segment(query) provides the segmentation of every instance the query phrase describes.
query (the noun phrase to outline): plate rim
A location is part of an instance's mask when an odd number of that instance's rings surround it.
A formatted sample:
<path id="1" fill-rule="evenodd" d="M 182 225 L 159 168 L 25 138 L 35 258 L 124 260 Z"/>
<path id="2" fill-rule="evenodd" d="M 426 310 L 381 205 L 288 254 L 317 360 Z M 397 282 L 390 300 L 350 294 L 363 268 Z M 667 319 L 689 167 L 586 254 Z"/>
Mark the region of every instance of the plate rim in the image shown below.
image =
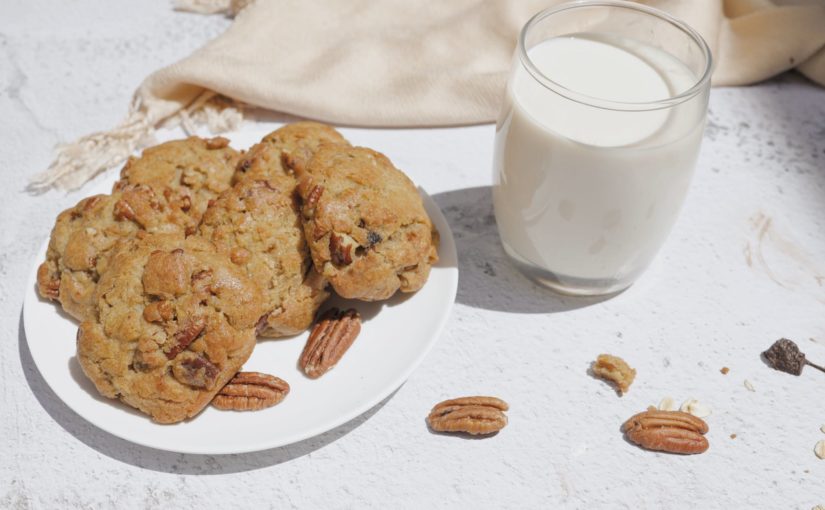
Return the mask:
<path id="1" fill-rule="evenodd" d="M 62 403 L 83 419 L 103 431 L 125 441 L 155 450 L 186 454 L 205 455 L 224 455 L 257 452 L 287 446 L 322 434 L 335 429 L 364 414 L 397 391 L 420 365 L 443 334 L 446 324 L 452 313 L 457 295 L 459 274 L 457 249 L 452 231 L 446 218 L 438 205 L 422 187 L 417 188 L 427 211 L 439 232 L 440 238 L 439 259 L 454 262 L 454 266 L 439 268 L 445 270 L 450 297 L 446 308 L 435 325 L 434 332 L 409 366 L 373 396 L 362 404 L 328 422 L 295 434 L 272 441 L 259 441 L 244 447 L 221 448 L 219 443 L 211 443 L 209 448 L 173 448 L 123 434 L 115 427 L 107 426 L 107 422 L 87 413 L 80 411 L 70 404 L 71 399 L 67 399 L 58 381 L 51 380 L 48 372 L 44 370 L 34 353 L 30 338 L 28 325 L 34 320 L 32 308 L 29 304 L 31 298 L 43 303 L 36 291 L 37 270 L 41 262 L 39 258 L 35 259 L 29 274 L 23 302 L 23 325 L 27 347 L 38 373 Z M 38 257 L 46 251 L 51 235 L 49 234 L 36 252 Z M 90 191 L 95 194 L 100 186 L 95 186 Z M 449 247 L 449 254 L 442 251 L 445 247 Z M 165 425 L 157 424 L 160 428 Z"/>

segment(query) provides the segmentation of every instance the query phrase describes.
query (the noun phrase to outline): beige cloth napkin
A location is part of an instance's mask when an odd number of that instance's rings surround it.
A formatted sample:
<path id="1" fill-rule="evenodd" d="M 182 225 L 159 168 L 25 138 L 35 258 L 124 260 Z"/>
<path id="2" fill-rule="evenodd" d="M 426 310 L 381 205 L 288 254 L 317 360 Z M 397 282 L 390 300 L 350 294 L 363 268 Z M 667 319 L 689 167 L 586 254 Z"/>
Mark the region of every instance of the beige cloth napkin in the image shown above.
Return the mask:
<path id="1" fill-rule="evenodd" d="M 204 12 L 239 12 L 226 32 L 185 59 L 151 74 L 137 90 L 127 120 L 111 131 L 92 134 L 62 148 L 50 168 L 32 180 L 32 189 L 79 187 L 96 173 L 116 165 L 147 142 L 156 126 L 181 123 L 188 132 L 205 123 L 215 132 L 236 128 L 241 119 L 240 103 L 338 124 L 365 126 L 434 126 L 491 122 L 496 118 L 518 31 L 535 12 L 561 2 L 557 0 L 252 0 L 177 0 L 177 5 Z M 793 68 L 825 86 L 825 1 L 784 0 L 780 6 L 768 0 L 647 0 L 643 2 L 682 18 L 699 31 L 711 47 L 716 61 L 714 85 L 742 85 L 756 82 Z"/>

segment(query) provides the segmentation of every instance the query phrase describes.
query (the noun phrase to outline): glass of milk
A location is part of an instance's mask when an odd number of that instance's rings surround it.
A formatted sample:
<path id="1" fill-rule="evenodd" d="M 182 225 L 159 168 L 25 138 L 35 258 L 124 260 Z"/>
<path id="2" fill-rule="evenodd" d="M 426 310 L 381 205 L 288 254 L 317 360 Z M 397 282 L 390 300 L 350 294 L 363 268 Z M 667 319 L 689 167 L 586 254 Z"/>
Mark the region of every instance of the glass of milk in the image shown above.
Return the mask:
<path id="1" fill-rule="evenodd" d="M 584 1 L 568 3 L 540 12 L 527 23 L 520 35 L 496 131 L 493 196 L 497 223 L 505 251 L 525 274 L 559 292 L 578 295 L 597 295 L 617 292 L 631 285 L 651 262 L 674 224 L 686 194 L 698 154 L 706 117 L 712 56 L 701 36 L 686 24 L 658 10 L 638 4 L 621 1 Z"/>

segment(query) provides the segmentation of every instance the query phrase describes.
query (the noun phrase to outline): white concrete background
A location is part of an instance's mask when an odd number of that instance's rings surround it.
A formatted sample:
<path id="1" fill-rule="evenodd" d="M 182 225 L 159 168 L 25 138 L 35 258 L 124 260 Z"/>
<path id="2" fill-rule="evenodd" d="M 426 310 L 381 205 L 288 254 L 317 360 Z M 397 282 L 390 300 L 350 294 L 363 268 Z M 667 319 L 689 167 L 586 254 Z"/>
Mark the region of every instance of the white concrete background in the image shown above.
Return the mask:
<path id="1" fill-rule="evenodd" d="M 691 192 L 677 226 L 653 268 L 629 291 L 603 302 L 560 299 L 531 284 L 507 263 L 497 240 L 489 195 L 492 126 L 437 130 L 347 131 L 351 139 L 383 150 L 434 196 L 450 220 L 459 248 L 461 278 L 456 307 L 439 344 L 399 392 L 367 414 L 327 434 L 287 447 L 248 455 L 194 456 L 151 450 L 122 441 L 86 423 L 55 397 L 32 364 L 21 325 L 22 295 L 34 254 L 59 211 L 74 204 L 85 192 L 30 195 L 23 191 L 28 177 L 48 166 L 53 144 L 113 125 L 124 115 L 133 88 L 152 70 L 184 56 L 226 28 L 227 20 L 172 12 L 167 2 L 29 0 L 0 3 L 0 194 L 0 508 L 184 508 L 207 507 L 279 508 L 806 508 L 825 503 L 825 463 L 812 454 L 825 418 L 822 402 L 825 374 L 810 369 L 797 378 L 767 369 L 758 353 L 782 335 L 797 340 L 811 359 L 825 363 L 825 96 L 825 91 L 791 75 L 750 88 L 713 90 L 708 129 Z M 711 406 L 709 453 L 682 458 L 646 452 L 624 442 L 618 428 L 624 419 L 666 395 L 697 398 Z M 435 401 L 464 394 L 495 394 L 511 402 L 510 425 L 497 436 L 479 441 L 430 434 L 423 419 Z M 586 373 L 590 361 L 603 350 L 624 356 L 640 373 L 629 394 L 622 398 Z"/>

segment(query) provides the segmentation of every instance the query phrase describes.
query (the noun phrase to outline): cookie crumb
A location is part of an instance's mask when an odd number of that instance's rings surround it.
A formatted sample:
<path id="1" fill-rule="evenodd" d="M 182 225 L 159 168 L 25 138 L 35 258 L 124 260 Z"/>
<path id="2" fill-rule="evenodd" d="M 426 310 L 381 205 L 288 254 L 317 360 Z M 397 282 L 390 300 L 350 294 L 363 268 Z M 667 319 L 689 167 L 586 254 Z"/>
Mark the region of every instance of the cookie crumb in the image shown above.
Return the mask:
<path id="1" fill-rule="evenodd" d="M 755 388 L 754 387 L 750 381 L 746 379 L 745 381 L 744 379 L 744 385 L 745 387 L 748 391 L 755 392 Z"/>
<path id="2" fill-rule="evenodd" d="M 816 443 L 816 444 L 814 448 L 814 452 L 819 459 L 825 459 L 825 440 L 821 440 Z"/>
<path id="3" fill-rule="evenodd" d="M 736 433 L 732 433 L 731 435 L 730 433 L 730 439 L 736 439 L 737 435 Z"/>
<path id="4" fill-rule="evenodd" d="M 727 366 L 723 366 L 720 370 L 720 372 L 722 375 L 726 375 L 728 374 L 730 370 Z"/>
<path id="5" fill-rule="evenodd" d="M 594 375 L 613 383 L 621 395 L 626 394 L 636 375 L 636 370 L 630 367 L 622 358 L 607 354 L 600 354 L 592 364 L 591 368 Z"/>

